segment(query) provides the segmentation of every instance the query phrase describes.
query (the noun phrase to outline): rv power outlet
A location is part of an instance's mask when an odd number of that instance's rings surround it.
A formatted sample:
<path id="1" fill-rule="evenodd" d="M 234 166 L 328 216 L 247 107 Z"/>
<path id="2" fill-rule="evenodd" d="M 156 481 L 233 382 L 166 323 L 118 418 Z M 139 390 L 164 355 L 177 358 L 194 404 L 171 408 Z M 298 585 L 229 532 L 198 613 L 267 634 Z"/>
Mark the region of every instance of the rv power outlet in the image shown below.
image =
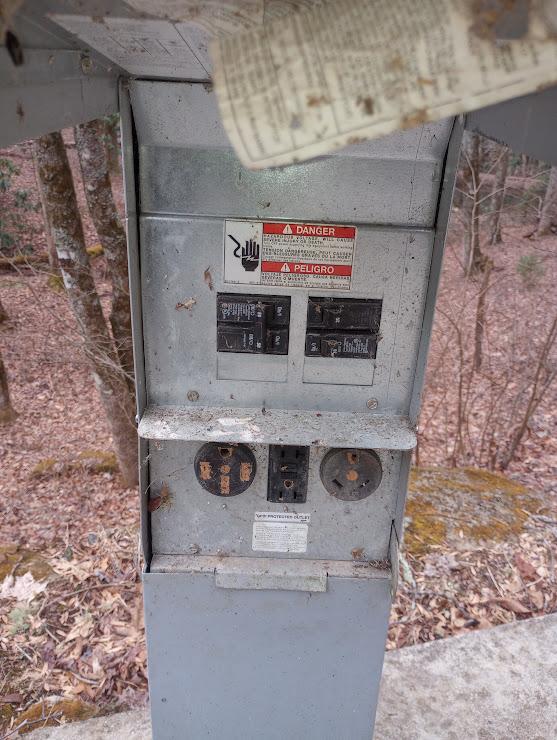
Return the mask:
<path id="1" fill-rule="evenodd" d="M 373 450 L 355 449 L 333 449 L 326 454 L 322 461 L 320 469 L 320 475 L 324 486 L 330 494 L 336 498 L 346 501 L 358 501 L 368 497 L 379 487 L 382 477 L 382 467 L 379 457 Z"/>

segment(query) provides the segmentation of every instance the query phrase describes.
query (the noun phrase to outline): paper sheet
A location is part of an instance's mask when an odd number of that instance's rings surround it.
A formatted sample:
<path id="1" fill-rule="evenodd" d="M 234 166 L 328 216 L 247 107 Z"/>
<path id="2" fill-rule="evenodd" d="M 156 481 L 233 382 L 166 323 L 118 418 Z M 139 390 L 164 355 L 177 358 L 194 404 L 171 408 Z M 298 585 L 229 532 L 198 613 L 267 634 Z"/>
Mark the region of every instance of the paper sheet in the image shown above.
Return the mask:
<path id="1" fill-rule="evenodd" d="M 307 11 L 284 15 L 245 32 L 218 38 L 212 42 L 213 78 L 223 123 L 243 165 L 254 169 L 293 163 L 323 154 L 346 145 L 489 105 L 557 83 L 557 39 L 540 11 L 531 10 L 527 38 L 501 42 L 490 33 L 489 17 L 478 15 L 476 0 L 340 0 L 328 0 Z"/>

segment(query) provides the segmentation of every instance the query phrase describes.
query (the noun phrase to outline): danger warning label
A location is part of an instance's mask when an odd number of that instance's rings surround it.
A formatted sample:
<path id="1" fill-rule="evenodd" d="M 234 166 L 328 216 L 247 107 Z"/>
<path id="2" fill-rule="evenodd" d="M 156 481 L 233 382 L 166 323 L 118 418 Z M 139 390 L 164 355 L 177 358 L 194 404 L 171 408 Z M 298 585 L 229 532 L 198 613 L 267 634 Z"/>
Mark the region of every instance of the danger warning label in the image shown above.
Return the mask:
<path id="1" fill-rule="evenodd" d="M 315 287 L 331 289 L 350 290 L 357 230 L 355 226 L 290 222 L 233 221 L 228 219 L 225 223 L 224 244 L 224 282 L 234 284 L 253 284 L 294 288 L 306 288 Z"/>

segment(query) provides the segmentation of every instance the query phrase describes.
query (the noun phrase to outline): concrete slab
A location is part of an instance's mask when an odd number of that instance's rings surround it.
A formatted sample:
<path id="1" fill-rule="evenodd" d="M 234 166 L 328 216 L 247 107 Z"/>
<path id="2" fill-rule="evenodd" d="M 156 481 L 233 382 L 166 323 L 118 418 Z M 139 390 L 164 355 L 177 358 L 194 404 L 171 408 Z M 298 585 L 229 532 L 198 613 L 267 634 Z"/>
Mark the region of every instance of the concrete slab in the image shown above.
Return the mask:
<path id="1" fill-rule="evenodd" d="M 557 614 L 556 614 L 387 653 L 385 663 L 375 736 L 374 740 L 554 740 L 557 736 Z M 55 728 L 47 728 L 29 733 L 30 740 L 151 740 L 150 722 L 147 711 L 127 712 Z"/>

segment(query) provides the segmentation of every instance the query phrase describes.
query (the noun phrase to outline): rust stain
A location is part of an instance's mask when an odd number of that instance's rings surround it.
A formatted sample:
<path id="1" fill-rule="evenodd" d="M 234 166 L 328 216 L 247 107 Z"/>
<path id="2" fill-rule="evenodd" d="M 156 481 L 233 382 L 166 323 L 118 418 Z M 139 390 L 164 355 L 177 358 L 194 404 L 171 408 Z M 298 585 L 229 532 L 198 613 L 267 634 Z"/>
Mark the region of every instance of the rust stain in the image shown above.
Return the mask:
<path id="1" fill-rule="evenodd" d="M 207 461 L 201 461 L 200 464 L 200 477 L 204 480 L 210 480 L 212 475 L 212 468 L 211 464 Z"/>
<path id="2" fill-rule="evenodd" d="M 401 128 L 404 129 L 413 128 L 429 121 L 429 114 L 426 108 L 421 108 L 423 109 L 418 109 L 402 117 L 400 123 Z"/>
<path id="3" fill-rule="evenodd" d="M 347 144 L 358 144 L 362 143 L 366 141 L 365 137 L 356 136 L 352 136 L 347 139 Z"/>
<path id="4" fill-rule="evenodd" d="M 390 60 L 388 65 L 391 70 L 396 71 L 402 71 L 406 65 L 402 57 L 398 53 Z"/>
<path id="5" fill-rule="evenodd" d="M 213 284 L 212 277 L 210 269 L 210 266 L 205 269 L 204 274 L 204 281 L 211 292 L 212 290 L 213 292 Z"/>
<path id="6" fill-rule="evenodd" d="M 308 107 L 318 107 L 318 106 L 327 104 L 331 101 L 324 95 L 319 96 L 311 95 L 307 97 L 306 103 Z"/>
<path id="7" fill-rule="evenodd" d="M 361 96 L 357 98 L 357 105 L 362 106 L 363 110 L 366 115 L 372 115 L 374 111 L 374 103 L 372 97 L 370 96 L 363 98 Z"/>
<path id="8" fill-rule="evenodd" d="M 251 479 L 252 471 L 252 464 L 248 462 L 243 462 L 240 466 L 240 480 L 245 483 Z"/>
<path id="9" fill-rule="evenodd" d="M 221 495 L 226 496 L 230 494 L 230 476 L 226 475 L 221 475 L 220 480 L 220 487 Z"/>
<path id="10" fill-rule="evenodd" d="M 362 560 L 364 556 L 364 551 L 365 551 L 363 547 L 358 547 L 360 548 L 353 548 L 351 552 L 353 560 Z"/>

